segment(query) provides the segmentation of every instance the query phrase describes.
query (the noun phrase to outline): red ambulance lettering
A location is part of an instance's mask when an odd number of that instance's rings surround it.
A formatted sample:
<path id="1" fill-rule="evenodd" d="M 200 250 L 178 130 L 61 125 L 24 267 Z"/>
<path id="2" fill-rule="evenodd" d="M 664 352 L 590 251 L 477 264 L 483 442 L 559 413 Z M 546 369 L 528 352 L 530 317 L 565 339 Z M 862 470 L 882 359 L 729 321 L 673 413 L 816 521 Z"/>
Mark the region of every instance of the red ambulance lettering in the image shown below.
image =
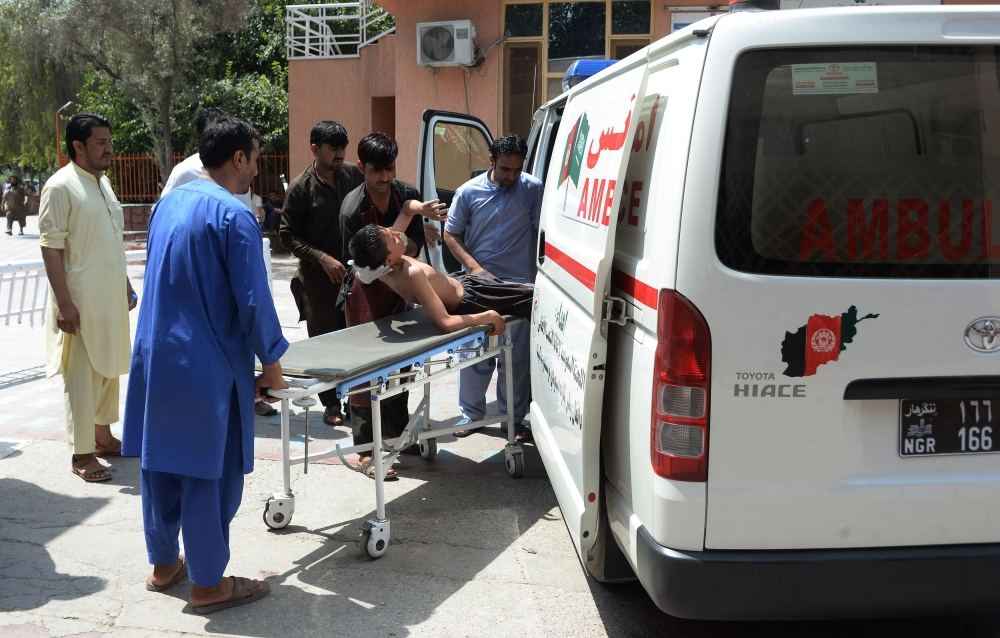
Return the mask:
<path id="1" fill-rule="evenodd" d="M 889 199 L 876 199 L 873 202 L 871 220 L 867 225 L 864 203 L 863 199 L 847 199 L 847 260 L 856 260 L 858 238 L 860 238 L 862 259 L 869 260 L 873 257 L 876 237 L 878 241 L 878 258 L 882 260 L 888 259 L 889 237 Z"/>
<path id="2" fill-rule="evenodd" d="M 607 180 L 595 178 L 590 196 L 589 210 L 587 214 L 587 219 L 592 222 L 597 222 L 600 218 L 600 209 L 604 199 L 605 188 Z"/>
<path id="3" fill-rule="evenodd" d="M 623 191 L 618 214 L 617 223 L 621 224 L 624 220 L 627 212 L 626 196 L 627 197 L 629 193 L 629 185 L 628 181 L 623 181 Z"/>
<path id="4" fill-rule="evenodd" d="M 974 199 L 962 199 L 961 230 L 961 236 L 958 244 L 952 244 L 951 239 L 951 202 L 947 199 L 940 199 L 939 204 L 938 231 L 938 239 L 942 255 L 948 260 L 961 260 L 965 258 L 972 244 L 973 230 Z"/>
<path id="5" fill-rule="evenodd" d="M 633 181 L 632 191 L 629 200 L 627 224 L 635 227 L 639 227 L 639 217 L 633 213 L 641 204 L 640 194 L 643 187 L 643 181 Z"/>
<path id="6" fill-rule="evenodd" d="M 653 138 L 659 103 L 662 99 L 658 94 L 652 105 L 650 114 L 649 129 L 646 135 L 646 144 L 645 148 L 648 152 L 651 141 Z"/>
<path id="7" fill-rule="evenodd" d="M 637 124 L 637 126 L 632 147 L 632 152 L 635 153 L 641 150 L 644 137 L 645 123 L 641 121 Z"/>
<path id="8" fill-rule="evenodd" d="M 590 182 L 589 177 L 585 179 L 584 186 L 580 198 L 580 202 L 577 213 L 577 217 L 580 218 L 586 219 L 587 215 L 587 202 Z"/>
<path id="9" fill-rule="evenodd" d="M 982 215 L 981 246 L 980 255 L 983 260 L 1000 260 L 1000 244 L 993 243 L 993 215 L 992 200 L 982 200 Z"/>
<path id="10" fill-rule="evenodd" d="M 809 209 L 798 256 L 799 261 L 808 261 L 814 251 L 822 251 L 825 259 L 829 261 L 836 261 L 838 257 L 825 200 L 821 199 L 814 199 L 810 202 Z"/>
<path id="11" fill-rule="evenodd" d="M 929 220 L 929 208 L 926 202 L 921 199 L 901 199 L 897 202 L 897 248 L 896 255 L 897 259 L 919 259 L 925 257 L 930 249 L 930 233 L 927 228 Z M 917 243 L 911 245 L 911 237 L 916 237 Z M 914 221 L 911 216 L 915 212 L 918 217 Z"/>
<path id="12" fill-rule="evenodd" d="M 612 208 L 616 184 L 616 180 L 608 180 L 607 189 L 603 208 L 603 212 L 601 220 L 602 225 L 609 226 L 610 222 L 610 212 Z"/>

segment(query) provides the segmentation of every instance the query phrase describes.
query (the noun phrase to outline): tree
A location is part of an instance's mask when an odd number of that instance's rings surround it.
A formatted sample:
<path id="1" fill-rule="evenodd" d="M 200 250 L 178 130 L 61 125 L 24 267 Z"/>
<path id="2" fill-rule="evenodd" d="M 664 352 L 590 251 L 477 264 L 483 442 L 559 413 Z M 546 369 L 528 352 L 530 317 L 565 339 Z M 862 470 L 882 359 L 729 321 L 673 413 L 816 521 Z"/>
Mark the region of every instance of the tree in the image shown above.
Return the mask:
<path id="1" fill-rule="evenodd" d="M 39 15 L 44 8 L 43 0 L 2 0 L 0 4 L 0 164 L 38 169 L 54 166 L 56 157 L 54 116 L 56 109 L 75 97 L 83 75 L 71 61 L 58 60 L 52 53 L 39 22 Z"/>
<path id="2" fill-rule="evenodd" d="M 149 131 L 162 180 L 166 181 L 173 164 L 173 146 L 174 110 L 180 105 L 200 46 L 218 34 L 235 31 L 243 25 L 243 18 L 248 8 L 246 0 L 61 0 L 47 11 L 45 16 L 51 41 L 61 43 L 63 53 L 77 56 L 115 82 L 115 87 L 129 97 Z"/>

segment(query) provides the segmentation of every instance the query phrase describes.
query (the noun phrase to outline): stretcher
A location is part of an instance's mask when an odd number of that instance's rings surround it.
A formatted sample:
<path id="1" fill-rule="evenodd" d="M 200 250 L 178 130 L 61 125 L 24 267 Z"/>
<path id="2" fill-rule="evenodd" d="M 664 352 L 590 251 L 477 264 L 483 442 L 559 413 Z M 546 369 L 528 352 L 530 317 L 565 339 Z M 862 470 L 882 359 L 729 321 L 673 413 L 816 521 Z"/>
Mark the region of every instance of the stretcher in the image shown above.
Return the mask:
<path id="1" fill-rule="evenodd" d="M 514 400 L 511 326 L 525 319 L 507 315 L 507 330 L 503 334 L 489 337 L 492 326 L 477 326 L 443 335 L 422 309 L 415 310 L 291 344 L 280 360 L 289 389 L 268 389 L 270 395 L 281 399 L 282 491 L 274 492 L 267 500 L 263 514 L 264 523 L 273 530 L 288 526 L 295 510 L 295 497 L 291 489 L 290 472 L 292 465 L 303 465 L 306 474 L 309 463 L 338 456 L 347 468 L 365 471 L 368 466 L 356 469 L 344 461 L 345 455 L 372 452 L 374 443 L 334 447 L 309 455 L 308 410 L 317 403 L 313 395 L 333 389 L 341 400 L 357 394 L 369 394 L 372 402 L 372 427 L 373 441 L 382 443 L 370 461 L 374 468 L 376 516 L 362 524 L 362 551 L 372 558 L 378 558 L 386 552 L 390 537 L 390 521 L 385 512 L 384 479 L 395 458 L 407 447 L 418 443 L 421 456 L 430 462 L 437 454 L 437 438 L 457 432 L 503 422 L 508 423 L 508 442 L 504 449 L 507 471 L 516 478 L 523 475 L 523 450 L 517 442 L 513 414 Z M 431 382 L 454 375 L 464 368 L 501 355 L 506 358 L 505 374 L 507 413 L 452 427 L 431 429 L 430 415 Z M 423 395 L 400 437 L 383 441 L 379 401 L 422 386 Z M 292 457 L 290 449 L 290 404 L 306 409 L 306 420 L 303 455 Z"/>

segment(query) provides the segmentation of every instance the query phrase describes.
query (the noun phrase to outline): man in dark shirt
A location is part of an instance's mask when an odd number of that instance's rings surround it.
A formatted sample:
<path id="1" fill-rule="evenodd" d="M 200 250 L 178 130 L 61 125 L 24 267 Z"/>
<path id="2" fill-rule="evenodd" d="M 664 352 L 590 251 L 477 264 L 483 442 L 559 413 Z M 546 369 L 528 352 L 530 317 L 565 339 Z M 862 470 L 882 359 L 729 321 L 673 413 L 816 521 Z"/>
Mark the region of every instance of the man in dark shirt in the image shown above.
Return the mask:
<path id="1" fill-rule="evenodd" d="M 341 220 L 342 254 L 348 259 L 350 241 L 360 229 L 371 223 L 391 228 L 404 207 L 419 205 L 429 216 L 443 219 L 446 212 L 436 201 L 419 204 L 422 196 L 414 186 L 395 179 L 395 161 L 399 151 L 396 142 L 384 134 L 375 132 L 364 137 L 358 145 L 358 169 L 363 172 L 364 183 L 349 193 L 343 200 L 340 213 Z M 408 393 L 404 392 L 381 402 L 382 433 L 384 438 L 393 438 L 401 433 L 408 421 Z M 362 394 L 351 398 L 351 422 L 355 446 L 373 441 L 370 397 Z M 415 256 L 419 254 L 425 242 L 422 214 L 415 214 L 405 232 L 408 242 L 405 254 Z M 353 269 L 345 279 L 342 290 L 342 297 L 360 287 L 354 285 Z M 369 455 L 362 455 L 359 463 L 367 462 Z M 387 288 L 384 294 L 396 295 Z M 374 476 L 370 466 L 367 475 Z M 394 478 L 393 472 L 386 478 Z"/>
<path id="2" fill-rule="evenodd" d="M 321 121 L 314 126 L 310 135 L 310 147 L 314 157 L 314 162 L 290 183 L 285 194 L 279 230 L 280 243 L 301 261 L 290 285 L 300 313 L 300 321 L 305 319 L 309 337 L 340 330 L 344 327 L 343 317 L 336 311 L 336 301 L 345 272 L 344 246 L 339 215 L 342 199 L 365 181 L 358 167 L 344 163 L 348 138 L 343 125 L 333 121 Z M 325 409 L 323 419 L 327 425 L 339 425 L 342 421 L 342 408 L 333 390 L 319 394 Z"/>
<path id="3" fill-rule="evenodd" d="M 278 197 L 276 190 L 272 189 L 268 193 L 267 199 L 263 204 L 265 216 L 263 227 L 267 230 L 278 230 L 283 212 L 283 200 Z"/>

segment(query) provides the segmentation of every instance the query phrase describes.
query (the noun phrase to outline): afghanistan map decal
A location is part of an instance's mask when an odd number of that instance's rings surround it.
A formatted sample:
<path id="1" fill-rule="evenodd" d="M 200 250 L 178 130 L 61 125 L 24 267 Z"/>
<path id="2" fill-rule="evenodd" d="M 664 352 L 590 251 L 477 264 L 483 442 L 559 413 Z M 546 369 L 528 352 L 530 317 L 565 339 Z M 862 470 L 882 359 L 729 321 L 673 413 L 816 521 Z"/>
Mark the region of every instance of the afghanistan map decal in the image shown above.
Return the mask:
<path id="1" fill-rule="evenodd" d="M 847 311 L 838 316 L 814 315 L 809 317 L 806 324 L 793 333 L 787 331 L 781 347 L 782 361 L 788 365 L 783 375 L 793 377 L 811 376 L 816 374 L 818 366 L 839 359 L 840 352 L 845 351 L 857 333 L 857 324 L 862 320 L 878 318 L 880 314 L 868 314 L 858 319 L 857 307 L 852 305 Z"/>

